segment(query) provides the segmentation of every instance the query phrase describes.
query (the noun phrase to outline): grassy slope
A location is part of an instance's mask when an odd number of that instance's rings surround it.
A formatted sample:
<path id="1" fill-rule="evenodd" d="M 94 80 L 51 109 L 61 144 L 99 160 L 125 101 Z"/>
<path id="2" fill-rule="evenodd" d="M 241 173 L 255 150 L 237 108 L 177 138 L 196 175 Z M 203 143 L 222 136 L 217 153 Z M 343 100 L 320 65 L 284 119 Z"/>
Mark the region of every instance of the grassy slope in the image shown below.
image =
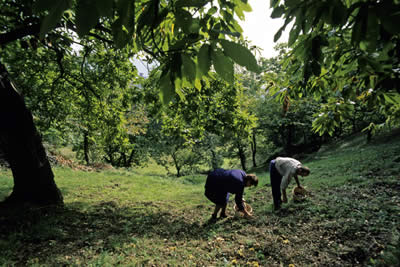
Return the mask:
<path id="1" fill-rule="evenodd" d="M 0 265 L 125 265 L 216 265 L 287 266 L 291 264 L 298 266 L 319 266 L 388 265 L 395 264 L 398 251 L 395 247 L 400 231 L 400 154 L 400 136 L 386 136 L 366 146 L 363 138 L 356 138 L 325 148 L 303 161 L 312 169 L 312 174 L 301 181 L 312 194 L 306 201 L 299 203 L 289 202 L 280 213 L 272 212 L 268 172 L 264 171 L 257 172 L 261 182 L 258 188 L 246 190 L 246 199 L 253 207 L 256 218 L 249 220 L 236 217 L 218 221 L 214 224 L 206 224 L 213 207 L 203 196 L 204 176 L 194 176 L 179 178 L 167 177 L 159 167 L 153 166 L 131 172 L 126 171 L 86 172 L 55 167 L 56 181 L 65 196 L 65 208 L 42 209 L 26 208 L 19 211 L 1 211 L 0 216 Z M 8 171 L 0 171 L 0 198 L 4 198 L 12 189 L 12 180 Z"/>

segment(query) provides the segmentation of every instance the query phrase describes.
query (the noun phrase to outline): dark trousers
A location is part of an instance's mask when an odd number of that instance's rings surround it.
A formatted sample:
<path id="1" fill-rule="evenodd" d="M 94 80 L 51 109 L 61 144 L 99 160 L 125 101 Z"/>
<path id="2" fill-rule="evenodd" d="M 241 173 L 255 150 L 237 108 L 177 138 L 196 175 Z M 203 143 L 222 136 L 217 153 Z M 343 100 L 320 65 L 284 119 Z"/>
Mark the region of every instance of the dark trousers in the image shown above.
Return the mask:
<path id="1" fill-rule="evenodd" d="M 270 179 L 272 191 L 273 200 L 275 209 L 279 209 L 282 201 L 281 200 L 281 194 L 280 185 L 282 180 L 282 176 L 278 171 L 275 166 L 275 160 L 272 160 L 270 163 L 269 169 L 270 175 Z"/>
<path id="2" fill-rule="evenodd" d="M 216 190 L 213 190 L 209 188 L 206 188 L 205 191 L 205 196 L 212 202 L 217 205 L 223 206 L 227 204 L 229 200 L 229 196 L 230 196 L 229 192 L 220 191 Z"/>

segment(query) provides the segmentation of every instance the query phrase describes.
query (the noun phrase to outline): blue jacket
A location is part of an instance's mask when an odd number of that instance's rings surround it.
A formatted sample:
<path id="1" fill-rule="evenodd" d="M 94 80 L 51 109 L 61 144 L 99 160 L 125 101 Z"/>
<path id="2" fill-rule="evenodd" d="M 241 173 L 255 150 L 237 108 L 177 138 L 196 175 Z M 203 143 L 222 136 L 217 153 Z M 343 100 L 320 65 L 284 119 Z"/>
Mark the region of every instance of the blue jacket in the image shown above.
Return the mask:
<path id="1" fill-rule="evenodd" d="M 229 193 L 235 194 L 235 200 L 236 204 L 240 210 L 245 210 L 242 202 L 244 189 L 245 185 L 244 180 L 246 174 L 243 170 L 235 169 L 230 170 L 220 169 L 215 169 L 214 171 L 210 172 L 206 180 L 205 189 L 209 190 L 221 195 L 226 195 L 228 201 L 229 197 Z"/>

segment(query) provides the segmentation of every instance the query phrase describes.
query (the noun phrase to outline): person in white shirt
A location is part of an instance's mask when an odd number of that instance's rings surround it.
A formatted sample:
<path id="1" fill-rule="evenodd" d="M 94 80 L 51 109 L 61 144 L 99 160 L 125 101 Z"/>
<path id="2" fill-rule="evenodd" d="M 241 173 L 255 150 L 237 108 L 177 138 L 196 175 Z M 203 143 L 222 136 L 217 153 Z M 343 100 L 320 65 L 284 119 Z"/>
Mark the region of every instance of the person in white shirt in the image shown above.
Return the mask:
<path id="1" fill-rule="evenodd" d="M 292 158 L 286 157 L 278 157 L 271 161 L 269 166 L 270 176 L 274 206 L 275 210 L 279 210 L 282 202 L 287 203 L 287 199 L 286 190 L 290 182 L 292 177 L 294 177 L 298 187 L 301 187 L 298 177 L 298 175 L 303 176 L 308 176 L 310 173 L 310 169 L 304 166 L 297 160 Z M 280 198 L 282 194 L 282 199 Z"/>

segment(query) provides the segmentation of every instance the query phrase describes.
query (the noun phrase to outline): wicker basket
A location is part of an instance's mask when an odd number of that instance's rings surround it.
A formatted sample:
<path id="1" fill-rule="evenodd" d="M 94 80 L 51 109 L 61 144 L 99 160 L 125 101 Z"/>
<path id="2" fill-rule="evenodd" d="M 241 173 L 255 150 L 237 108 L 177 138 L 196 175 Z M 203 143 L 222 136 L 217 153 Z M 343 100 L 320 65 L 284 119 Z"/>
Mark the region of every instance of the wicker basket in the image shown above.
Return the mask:
<path id="1" fill-rule="evenodd" d="M 296 202 L 300 202 L 305 200 L 307 196 L 307 190 L 301 187 L 295 187 L 293 190 L 293 200 Z"/>
<path id="2" fill-rule="evenodd" d="M 245 202 L 243 202 L 244 207 L 246 211 L 250 214 L 252 214 L 253 210 L 250 204 L 249 204 Z M 239 210 L 236 204 L 237 203 L 234 203 L 233 208 L 236 213 L 236 214 L 240 214 L 242 217 L 243 213 L 241 212 L 239 212 Z"/>

